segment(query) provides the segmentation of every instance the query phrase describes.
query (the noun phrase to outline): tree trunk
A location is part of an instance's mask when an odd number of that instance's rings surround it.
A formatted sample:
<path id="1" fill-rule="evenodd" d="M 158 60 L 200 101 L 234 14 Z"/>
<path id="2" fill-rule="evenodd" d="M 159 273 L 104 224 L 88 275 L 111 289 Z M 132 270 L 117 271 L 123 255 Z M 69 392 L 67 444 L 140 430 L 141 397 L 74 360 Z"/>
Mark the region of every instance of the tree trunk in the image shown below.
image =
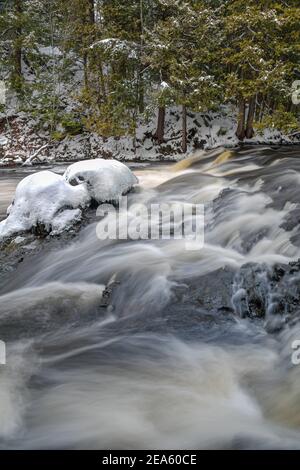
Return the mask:
<path id="1" fill-rule="evenodd" d="M 144 111 L 144 78 L 142 73 L 143 65 L 143 58 L 144 36 L 144 1 L 140 0 L 140 53 L 138 71 L 138 102 L 139 112 L 141 115 Z"/>
<path id="2" fill-rule="evenodd" d="M 264 115 L 266 104 L 266 98 L 264 95 L 262 101 L 260 108 L 259 118 L 259 122 L 262 122 Z"/>
<path id="3" fill-rule="evenodd" d="M 140 114 L 144 113 L 145 108 L 144 103 L 144 85 L 143 78 L 139 69 L 138 91 L 138 100 L 139 112 Z M 140 70 L 140 67 L 139 68 Z"/>
<path id="4" fill-rule="evenodd" d="M 86 52 L 84 52 L 83 56 L 83 60 L 84 78 L 84 85 L 85 89 L 88 89 L 88 56 Z"/>
<path id="5" fill-rule="evenodd" d="M 259 120 L 260 112 L 263 98 L 261 94 L 257 94 L 256 99 L 255 116 L 255 121 L 258 122 Z"/>
<path id="6" fill-rule="evenodd" d="M 255 111 L 255 97 L 252 97 L 249 102 L 249 106 L 247 120 L 246 130 L 245 135 L 247 139 L 251 139 L 254 135 L 253 123 L 254 119 Z"/>
<path id="7" fill-rule="evenodd" d="M 158 113 L 157 128 L 154 137 L 157 141 L 160 146 L 164 141 L 164 137 L 165 119 L 165 108 L 166 107 L 162 106 L 158 108 Z"/>
<path id="8" fill-rule="evenodd" d="M 105 79 L 103 71 L 103 67 L 102 62 L 99 62 L 99 73 L 100 81 L 101 93 L 101 97 L 106 103 L 107 99 L 107 95 L 106 90 Z"/>
<path id="9" fill-rule="evenodd" d="M 187 152 L 187 110 L 186 105 L 183 105 L 182 108 L 182 152 L 185 153 Z"/>
<path id="10" fill-rule="evenodd" d="M 83 20 L 84 24 L 86 24 L 92 27 L 94 25 L 95 21 L 95 13 L 94 0 L 88 0 L 86 9 L 84 13 L 85 18 Z M 88 88 L 89 84 L 88 61 L 88 53 L 86 50 L 83 54 L 84 77 L 84 82 L 85 88 Z M 90 39 L 92 39 L 94 35 L 94 31 L 92 29 L 89 33 Z M 87 43 L 85 46 L 87 47 Z"/>
<path id="11" fill-rule="evenodd" d="M 22 27 L 20 26 L 15 29 L 15 36 L 13 42 L 12 58 L 13 62 L 13 66 L 11 78 L 12 85 L 15 90 L 20 92 L 22 88 L 22 37 L 21 39 L 22 33 Z M 14 0 L 14 11 L 15 15 L 20 23 L 22 12 L 22 0 Z"/>
<path id="12" fill-rule="evenodd" d="M 94 24 L 95 22 L 95 15 L 94 0 L 88 0 L 88 12 L 89 22 L 90 24 Z"/>
<path id="13" fill-rule="evenodd" d="M 245 100 L 242 98 L 240 98 L 239 103 L 238 125 L 237 127 L 236 134 L 236 135 L 240 141 L 243 141 L 245 137 Z"/>

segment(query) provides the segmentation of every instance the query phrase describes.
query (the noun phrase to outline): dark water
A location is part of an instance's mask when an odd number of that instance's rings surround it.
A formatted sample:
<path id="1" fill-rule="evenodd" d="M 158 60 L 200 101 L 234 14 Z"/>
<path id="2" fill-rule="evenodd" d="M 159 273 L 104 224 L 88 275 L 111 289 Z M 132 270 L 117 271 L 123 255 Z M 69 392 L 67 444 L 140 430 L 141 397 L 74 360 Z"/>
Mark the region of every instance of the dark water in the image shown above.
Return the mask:
<path id="1" fill-rule="evenodd" d="M 13 198 L 15 189 L 18 183 L 22 177 L 11 177 L 7 172 L 3 174 L 0 173 L 0 193 L 1 197 L 0 202 L 0 221 L 4 219 L 6 216 L 6 210 L 9 205 L 10 205 Z"/>
<path id="2" fill-rule="evenodd" d="M 299 147 L 275 149 L 257 147 L 240 150 L 234 158 L 217 165 L 215 153 L 203 157 L 189 168 L 176 172 L 171 164 L 133 169 L 140 179 L 141 189 L 129 196 L 129 203 L 184 202 L 205 204 L 205 244 L 203 249 L 186 250 L 185 240 L 100 241 L 96 235 L 96 222 L 89 224 L 73 239 L 59 248 L 48 243 L 41 252 L 25 257 L 16 270 L 6 274 L 0 287 L 0 338 L 7 341 L 7 366 L 0 366 L 0 447 L 8 448 L 298 448 L 300 435 L 300 368 L 291 363 L 292 341 L 300 338 L 297 299 L 300 276 L 297 267 L 289 270 L 288 264 L 299 259 L 300 151 Z M 1 213 L 16 182 L 16 175 L 0 175 Z"/>

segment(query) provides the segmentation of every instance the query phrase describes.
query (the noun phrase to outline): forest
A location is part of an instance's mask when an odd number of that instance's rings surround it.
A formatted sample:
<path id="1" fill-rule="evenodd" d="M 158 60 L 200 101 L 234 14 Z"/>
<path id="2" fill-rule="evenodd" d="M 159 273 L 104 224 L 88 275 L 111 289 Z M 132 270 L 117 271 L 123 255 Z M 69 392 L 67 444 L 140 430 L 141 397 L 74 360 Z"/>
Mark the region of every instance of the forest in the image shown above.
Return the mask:
<path id="1" fill-rule="evenodd" d="M 51 141 L 61 141 L 64 137 L 78 135 L 83 132 L 94 133 L 104 138 L 130 136 L 135 140 L 140 123 L 155 119 L 154 124 L 146 133 L 158 147 L 165 142 L 165 128 L 168 123 L 168 109 L 175 106 L 180 120 L 180 147 L 176 150 L 183 153 L 187 152 L 187 142 L 190 137 L 187 119 L 189 112 L 199 113 L 214 112 L 226 104 L 236 123 L 235 133 L 239 141 L 250 139 L 266 129 L 276 129 L 287 135 L 296 135 L 299 130 L 299 106 L 291 99 L 299 78 L 300 28 L 300 13 L 297 0 L 250 0 L 246 3 L 240 0 L 77 0 L 1 0 L 0 30 L 1 34 L 0 51 L 1 69 L 0 76 L 7 88 L 8 103 L 13 103 L 15 113 L 22 112 L 35 119 L 35 128 L 46 130 Z M 227 133 L 221 126 L 218 133 Z M 3 127 L 7 124 L 3 115 Z"/>

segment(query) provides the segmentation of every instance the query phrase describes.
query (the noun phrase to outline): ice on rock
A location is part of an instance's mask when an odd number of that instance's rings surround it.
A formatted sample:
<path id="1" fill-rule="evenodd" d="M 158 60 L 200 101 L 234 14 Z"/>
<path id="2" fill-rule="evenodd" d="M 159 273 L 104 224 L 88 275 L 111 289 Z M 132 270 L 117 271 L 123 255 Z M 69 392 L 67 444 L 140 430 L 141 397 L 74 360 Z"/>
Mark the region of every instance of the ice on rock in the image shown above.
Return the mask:
<path id="1" fill-rule="evenodd" d="M 100 159 L 87 160 L 75 163 L 69 166 L 64 175 L 65 180 L 69 182 L 72 185 L 79 185 L 85 187 L 89 193 L 92 199 L 99 203 L 104 202 L 117 201 L 119 197 L 128 192 L 139 181 L 136 177 L 126 165 L 116 160 L 106 160 L 98 158 Z"/>
<path id="2" fill-rule="evenodd" d="M 0 223 L 0 240 L 22 232 L 28 231 L 41 224 L 49 234 L 58 234 L 68 229 L 82 218 L 82 209 L 90 205 L 91 201 L 103 202 L 116 201 L 123 194 L 127 193 L 138 180 L 127 166 L 117 161 L 110 160 L 96 159 L 76 163 L 68 167 L 63 177 L 50 171 L 41 171 L 26 177 L 18 184 L 13 202 L 7 210 L 7 218 Z"/>
<path id="3" fill-rule="evenodd" d="M 8 216 L 4 221 L 0 222 L 0 239 L 20 232 L 27 231 L 31 229 L 39 224 L 43 224 L 47 231 L 54 234 L 59 233 L 68 228 L 81 218 L 81 208 L 89 204 L 90 197 L 85 187 L 80 185 L 76 187 L 69 185 L 63 177 L 50 171 L 41 171 L 26 177 L 17 186 L 14 200 L 12 204 L 8 209 Z"/>

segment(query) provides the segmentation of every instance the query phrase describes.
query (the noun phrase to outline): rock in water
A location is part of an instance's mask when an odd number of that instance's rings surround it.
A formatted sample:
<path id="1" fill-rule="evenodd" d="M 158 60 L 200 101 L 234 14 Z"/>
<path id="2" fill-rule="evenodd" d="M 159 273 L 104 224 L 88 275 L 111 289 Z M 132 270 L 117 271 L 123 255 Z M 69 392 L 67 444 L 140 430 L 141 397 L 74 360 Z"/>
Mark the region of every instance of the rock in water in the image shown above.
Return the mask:
<path id="1" fill-rule="evenodd" d="M 21 181 L 17 187 L 13 203 L 7 210 L 8 217 L 0 223 L 0 240 L 27 231 L 33 230 L 41 234 L 58 234 L 68 229 L 81 220 L 82 210 L 90 205 L 93 200 L 98 203 L 118 201 L 119 197 L 128 192 L 139 181 L 127 166 L 117 161 L 111 160 L 96 159 L 74 163 L 68 168 L 63 176 L 57 174 L 50 171 L 41 171 L 28 176 Z"/>
<path id="2" fill-rule="evenodd" d="M 88 205 L 90 200 L 90 196 L 84 187 L 73 187 L 67 183 L 63 177 L 50 171 L 41 171 L 26 177 L 17 186 L 13 203 L 7 210 L 8 216 L 5 220 L 0 223 L 0 240 L 18 233 L 27 231 L 39 226 L 43 226 L 46 232 L 58 233 L 68 228 L 81 218 L 81 211 L 78 207 L 84 207 Z"/>
<path id="3" fill-rule="evenodd" d="M 119 197 L 128 192 L 139 181 L 136 177 L 126 165 L 116 160 L 106 160 L 98 158 L 100 159 L 89 160 L 75 163 L 68 167 L 64 175 L 65 180 L 74 186 L 79 185 L 85 186 L 92 199 L 98 203 L 103 202 L 117 201 Z"/>

